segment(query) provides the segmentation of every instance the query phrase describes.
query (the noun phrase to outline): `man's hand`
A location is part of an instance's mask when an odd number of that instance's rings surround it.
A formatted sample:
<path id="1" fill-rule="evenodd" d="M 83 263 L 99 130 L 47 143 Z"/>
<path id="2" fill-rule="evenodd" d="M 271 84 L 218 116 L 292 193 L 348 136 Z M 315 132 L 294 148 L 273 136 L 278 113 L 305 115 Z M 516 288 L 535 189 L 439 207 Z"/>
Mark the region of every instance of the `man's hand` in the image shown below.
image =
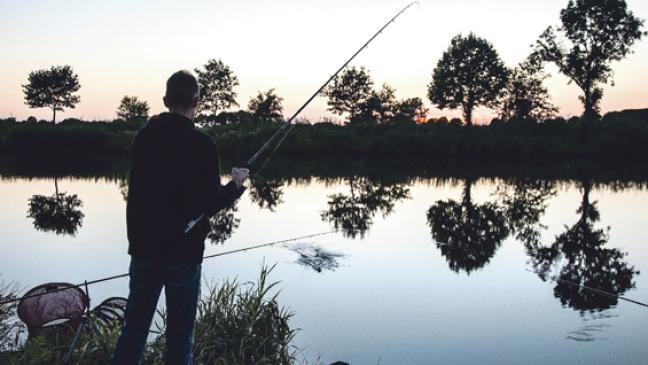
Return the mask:
<path id="1" fill-rule="evenodd" d="M 240 168 L 234 167 L 231 174 L 232 176 L 232 180 L 233 180 L 239 189 L 242 186 L 244 181 L 249 178 L 249 169 L 245 168 Z"/>

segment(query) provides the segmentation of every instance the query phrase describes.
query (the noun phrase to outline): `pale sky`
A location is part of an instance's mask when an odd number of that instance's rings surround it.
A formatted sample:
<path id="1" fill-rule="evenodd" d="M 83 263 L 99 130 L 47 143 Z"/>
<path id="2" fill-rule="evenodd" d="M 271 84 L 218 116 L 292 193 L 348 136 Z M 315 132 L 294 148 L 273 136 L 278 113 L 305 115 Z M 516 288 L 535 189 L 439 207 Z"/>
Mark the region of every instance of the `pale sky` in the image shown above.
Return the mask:
<path id="1" fill-rule="evenodd" d="M 0 118 L 13 116 L 21 120 L 31 115 L 46 119 L 52 118 L 50 109 L 31 109 L 25 105 L 21 84 L 25 84 L 30 71 L 64 64 L 71 65 L 79 76 L 81 101 L 76 108 L 57 114 L 57 118 L 112 119 L 123 95 L 135 95 L 149 102 L 153 114 L 163 111 L 162 97 L 166 78 L 177 69 L 195 69 L 211 58 L 221 58 L 239 78 L 238 101 L 243 108 L 257 91 L 273 88 L 284 98 L 285 115 L 291 114 L 371 35 L 387 20 L 407 4 L 407 0 L 338 0 L 316 1 L 294 0 L 217 1 L 213 0 L 157 1 L 114 0 L 108 1 L 65 0 L 0 0 Z M 490 41 L 508 66 L 513 66 L 529 54 L 530 46 L 547 26 L 559 24 L 559 10 L 566 6 L 568 0 L 470 0 L 438 1 L 422 0 L 419 7 L 414 7 L 404 14 L 380 36 L 351 65 L 365 66 L 371 73 L 377 87 L 386 82 L 395 87 L 397 98 L 420 96 L 431 109 L 431 116 L 460 116 L 460 111 L 440 111 L 431 106 L 426 96 L 433 68 L 454 35 L 472 31 Z M 648 107 L 648 40 L 644 39 L 633 47 L 635 53 L 613 65 L 615 87 L 606 86 L 602 105 L 603 111 Z M 548 67 L 553 77 L 545 83 L 563 116 L 581 115 L 580 90 L 560 75 L 554 67 Z M 317 98 L 302 114 L 314 121 L 331 114 L 327 112 L 325 98 Z M 629 9 L 642 19 L 648 18 L 648 0 L 627 0 Z M 484 108 L 476 112 L 476 119 L 489 120 L 494 114 Z"/>

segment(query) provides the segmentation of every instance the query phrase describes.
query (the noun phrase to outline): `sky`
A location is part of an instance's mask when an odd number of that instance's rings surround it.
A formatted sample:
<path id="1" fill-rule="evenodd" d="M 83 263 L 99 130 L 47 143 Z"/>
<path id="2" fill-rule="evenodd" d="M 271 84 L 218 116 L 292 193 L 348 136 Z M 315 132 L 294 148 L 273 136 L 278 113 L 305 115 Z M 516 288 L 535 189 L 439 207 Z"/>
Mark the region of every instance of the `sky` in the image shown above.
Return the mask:
<path id="1" fill-rule="evenodd" d="M 176 70 L 198 68 L 212 58 L 221 59 L 231 68 L 240 81 L 237 100 L 243 108 L 257 92 L 274 88 L 284 100 L 284 115 L 290 115 L 361 45 L 384 23 L 407 4 L 407 0 L 333 0 L 319 1 L 291 0 L 217 1 L 213 0 L 155 1 L 118 0 L 104 1 L 70 0 L 0 0 L 0 118 L 13 117 L 24 119 L 32 115 L 38 118 L 51 119 L 50 109 L 31 109 L 25 104 L 21 85 L 26 83 L 29 72 L 57 65 L 70 65 L 79 76 L 81 101 L 76 107 L 57 114 L 57 120 L 70 117 L 94 120 L 114 119 L 117 106 L 124 95 L 136 96 L 149 102 L 152 115 L 164 111 L 162 99 L 166 79 Z M 397 98 L 421 97 L 430 109 L 430 116 L 460 116 L 460 111 L 438 110 L 432 106 L 426 96 L 434 67 L 454 35 L 472 31 L 492 43 L 507 66 L 514 66 L 530 53 L 532 44 L 547 26 L 559 24 L 559 11 L 566 6 L 568 0 L 470 0 L 438 1 L 422 0 L 382 33 L 352 64 L 368 68 L 377 87 L 386 82 L 395 88 Z M 634 54 L 613 64 L 615 86 L 606 86 L 601 111 L 648 107 L 648 38 L 644 39 L 633 46 Z M 560 114 L 567 117 L 581 114 L 580 90 L 559 73 L 553 65 L 546 68 L 552 76 L 546 83 L 555 104 L 560 107 Z M 314 122 L 325 117 L 340 118 L 327 111 L 325 98 L 318 98 L 301 114 Z M 627 0 L 628 8 L 642 19 L 648 19 L 648 0 Z M 489 121 L 495 112 L 481 107 L 475 114 L 476 120 Z"/>

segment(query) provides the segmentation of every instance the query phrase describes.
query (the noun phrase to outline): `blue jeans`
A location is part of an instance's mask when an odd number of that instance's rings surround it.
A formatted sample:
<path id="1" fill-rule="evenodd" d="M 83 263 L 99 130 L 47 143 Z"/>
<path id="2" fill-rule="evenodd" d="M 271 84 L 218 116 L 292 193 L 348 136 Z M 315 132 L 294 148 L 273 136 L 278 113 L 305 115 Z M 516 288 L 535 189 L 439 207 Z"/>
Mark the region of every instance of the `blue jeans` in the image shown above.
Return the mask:
<path id="1" fill-rule="evenodd" d="M 158 264 L 139 259 L 132 258 L 129 271 L 130 279 L 130 291 L 125 316 L 125 323 L 121 330 L 113 358 L 112 365 L 135 365 L 139 363 L 147 338 L 158 300 L 162 287 L 165 287 L 167 322 L 165 364 L 192 364 L 193 333 L 200 287 L 201 265 L 174 265 Z"/>

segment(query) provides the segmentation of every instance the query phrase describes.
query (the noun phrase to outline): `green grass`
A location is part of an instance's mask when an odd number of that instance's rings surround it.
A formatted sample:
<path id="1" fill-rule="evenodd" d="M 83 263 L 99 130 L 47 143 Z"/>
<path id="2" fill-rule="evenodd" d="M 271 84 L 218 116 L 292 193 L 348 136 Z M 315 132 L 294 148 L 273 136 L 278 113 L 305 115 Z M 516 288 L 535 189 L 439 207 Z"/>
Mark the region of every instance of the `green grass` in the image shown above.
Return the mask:
<path id="1" fill-rule="evenodd" d="M 240 283 L 235 279 L 212 285 L 199 302 L 195 331 L 195 340 L 193 352 L 195 364 L 293 364 L 298 362 L 299 351 L 292 343 L 296 333 L 289 323 L 293 313 L 288 309 L 281 307 L 278 302 L 277 282 L 269 282 L 268 277 L 275 266 L 268 267 L 264 265 L 256 283 Z M 54 335 L 33 338 L 0 355 L 1 364 L 62 364 L 72 336 Z M 108 364 L 115 347 L 119 332 L 119 328 L 102 328 L 94 333 L 83 332 L 73 356 L 71 364 Z M 142 364 L 151 365 L 163 364 L 164 344 L 164 313 L 159 313 L 161 317 L 156 324 L 159 335 L 145 347 Z M 2 317 L 3 325 L 9 322 L 15 313 L 15 306 Z M 7 293 L 8 287 L 4 285 L 4 293 L 0 293 L 0 297 L 6 298 L 16 293 Z"/>

